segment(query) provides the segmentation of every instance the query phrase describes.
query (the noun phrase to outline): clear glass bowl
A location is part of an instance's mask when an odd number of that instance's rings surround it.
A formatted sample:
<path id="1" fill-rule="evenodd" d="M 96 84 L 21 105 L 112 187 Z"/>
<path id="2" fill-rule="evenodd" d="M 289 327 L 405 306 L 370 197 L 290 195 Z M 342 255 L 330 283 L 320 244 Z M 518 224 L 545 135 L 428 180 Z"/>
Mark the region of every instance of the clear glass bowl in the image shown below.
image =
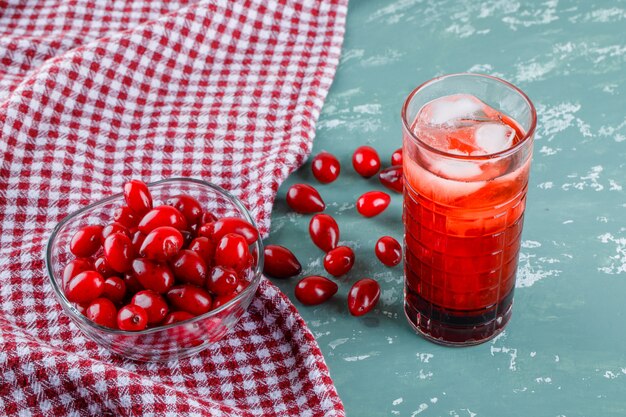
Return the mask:
<path id="1" fill-rule="evenodd" d="M 170 325 L 133 332 L 112 329 L 98 325 L 86 318 L 66 297 L 62 289 L 62 278 L 64 266 L 74 257 L 69 251 L 69 243 L 74 233 L 81 227 L 88 224 L 107 224 L 111 222 L 113 211 L 125 203 L 121 193 L 104 199 L 79 210 L 63 219 L 54 229 L 48 241 L 46 257 L 46 265 L 51 284 L 60 303 L 65 312 L 85 335 L 99 345 L 132 360 L 149 361 L 165 361 L 188 357 L 208 348 L 210 344 L 222 338 L 237 322 L 244 313 L 251 302 L 262 276 L 263 264 L 263 246 L 260 238 L 249 247 L 255 261 L 247 276 L 248 286 L 233 299 L 216 309 L 186 321 Z M 240 200 L 220 187 L 200 180 L 185 178 L 171 178 L 148 184 L 155 204 L 163 204 L 169 197 L 184 193 L 194 197 L 207 209 L 219 217 L 228 216 L 239 216 L 256 226 L 253 219 Z"/>

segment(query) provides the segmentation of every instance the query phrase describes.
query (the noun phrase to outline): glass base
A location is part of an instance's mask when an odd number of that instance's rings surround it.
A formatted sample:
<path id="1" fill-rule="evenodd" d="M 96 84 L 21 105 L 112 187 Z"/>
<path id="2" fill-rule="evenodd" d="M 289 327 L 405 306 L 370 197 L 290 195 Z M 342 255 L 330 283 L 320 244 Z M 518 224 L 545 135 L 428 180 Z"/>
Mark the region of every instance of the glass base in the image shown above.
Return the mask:
<path id="1" fill-rule="evenodd" d="M 510 319 L 512 312 L 512 308 L 513 302 L 512 297 L 508 297 L 495 308 L 504 313 L 498 315 L 490 321 L 478 324 L 466 325 L 452 325 L 448 323 L 443 323 L 426 317 L 413 308 L 405 302 L 404 309 L 405 315 L 408 321 L 416 332 L 424 338 L 434 343 L 441 345 L 455 347 L 474 346 L 488 341 L 494 338 L 503 331 Z M 497 307 L 505 307 L 501 309 Z"/>

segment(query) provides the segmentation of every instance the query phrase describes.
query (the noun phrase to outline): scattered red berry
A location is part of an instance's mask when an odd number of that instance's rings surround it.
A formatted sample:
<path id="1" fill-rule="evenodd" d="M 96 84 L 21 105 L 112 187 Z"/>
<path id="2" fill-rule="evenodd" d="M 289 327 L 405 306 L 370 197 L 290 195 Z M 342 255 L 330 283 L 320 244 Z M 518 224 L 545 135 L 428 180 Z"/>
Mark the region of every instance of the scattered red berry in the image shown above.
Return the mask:
<path id="1" fill-rule="evenodd" d="M 334 218 L 329 215 L 323 214 L 316 214 L 311 220 L 309 226 L 309 233 L 314 244 L 324 251 L 328 252 L 338 246 L 337 245 L 339 240 L 339 228 Z"/>
<path id="2" fill-rule="evenodd" d="M 369 278 L 365 278 L 356 282 L 349 291 L 348 298 L 348 306 L 350 313 L 354 316 L 360 316 L 366 314 L 374 308 L 380 297 L 380 287 L 377 281 Z"/>
<path id="3" fill-rule="evenodd" d="M 379 179 L 382 185 L 391 190 L 399 193 L 403 193 L 403 170 L 402 166 L 393 166 L 382 170 L 379 174 Z"/>
<path id="4" fill-rule="evenodd" d="M 123 307 L 118 311 L 117 318 L 117 325 L 120 330 L 129 331 L 140 331 L 145 329 L 148 324 L 148 316 L 146 311 L 141 306 L 130 304 Z"/>
<path id="5" fill-rule="evenodd" d="M 377 215 L 381 213 L 386 209 L 389 204 L 391 200 L 390 196 L 384 192 L 376 191 L 370 191 L 362 195 L 357 201 L 356 207 L 358 212 L 362 215 L 366 217 L 372 217 Z"/>
<path id="6" fill-rule="evenodd" d="M 344 275 L 350 271 L 354 264 L 355 260 L 355 256 L 353 250 L 346 246 L 339 246 L 325 254 L 324 267 L 328 273 L 336 277 Z"/>
<path id="7" fill-rule="evenodd" d="M 318 305 L 330 299 L 338 290 L 338 285 L 325 277 L 319 276 L 308 276 L 299 281 L 299 282 L 295 288 L 295 296 L 303 305 Z"/>
<path id="8" fill-rule="evenodd" d="M 266 245 L 264 249 L 264 266 L 263 273 L 266 275 L 277 278 L 289 278 L 297 275 L 301 272 L 302 268 L 300 263 L 292 252 L 288 249 L 279 245 Z"/>
<path id="9" fill-rule="evenodd" d="M 295 184 L 288 189 L 286 200 L 288 205 L 295 211 L 302 214 L 308 214 L 325 211 L 325 204 L 318 191 L 310 185 L 302 184 Z"/>
<path id="10" fill-rule="evenodd" d="M 377 242 L 375 247 L 375 251 L 376 255 L 381 262 L 385 265 L 391 267 L 398 265 L 402 259 L 402 249 L 400 244 L 397 240 L 392 237 L 388 236 L 382 236 Z"/>
<path id="11" fill-rule="evenodd" d="M 337 158 L 333 155 L 327 152 L 321 152 L 312 159 L 312 172 L 315 178 L 320 182 L 325 184 L 330 183 L 336 180 L 340 173 L 340 164 Z"/>
<path id="12" fill-rule="evenodd" d="M 355 150 L 352 160 L 353 166 L 356 172 L 360 175 L 366 178 L 370 178 L 377 173 L 381 165 L 379 156 L 376 150 L 369 146 L 361 146 Z"/>
<path id="13" fill-rule="evenodd" d="M 102 226 L 96 225 L 91 225 L 80 228 L 73 236 L 70 243 L 70 250 L 76 257 L 89 257 L 96 253 L 102 244 Z"/>
<path id="14" fill-rule="evenodd" d="M 136 213 L 139 215 L 143 215 L 152 209 L 152 198 L 149 190 L 146 184 L 138 180 L 132 180 L 124 184 L 124 197 L 128 206 Z"/>
<path id="15" fill-rule="evenodd" d="M 117 309 L 112 301 L 106 298 L 97 298 L 91 302 L 83 314 L 92 321 L 102 326 L 110 328 L 117 328 Z"/>
<path id="16" fill-rule="evenodd" d="M 392 166 L 397 165 L 402 165 L 403 161 L 403 157 L 402 148 L 400 148 L 393 152 L 393 153 L 391 157 L 391 164 Z"/>

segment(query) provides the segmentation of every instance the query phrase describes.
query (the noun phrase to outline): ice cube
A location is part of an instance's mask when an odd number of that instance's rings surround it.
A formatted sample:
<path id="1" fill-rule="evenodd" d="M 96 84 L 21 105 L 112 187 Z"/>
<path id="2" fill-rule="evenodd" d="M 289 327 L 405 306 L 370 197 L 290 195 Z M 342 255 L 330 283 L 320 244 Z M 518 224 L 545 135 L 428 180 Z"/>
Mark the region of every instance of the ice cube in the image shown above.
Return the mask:
<path id="1" fill-rule="evenodd" d="M 510 148 L 515 140 L 517 132 L 514 126 L 506 123 L 504 115 L 472 95 L 464 94 L 456 94 L 435 99 L 423 106 L 420 110 L 412 127 L 415 134 L 426 143 L 433 147 L 451 154 L 473 156 L 494 154 Z"/>
<path id="2" fill-rule="evenodd" d="M 470 119 L 478 120 L 484 118 L 484 113 L 482 110 L 485 104 L 473 96 L 464 94 L 457 94 L 439 98 L 432 101 L 425 106 L 430 108 L 428 112 L 430 117 L 428 123 L 432 125 L 448 125 L 453 126 L 458 125 L 461 120 Z"/>
<path id="3" fill-rule="evenodd" d="M 512 144 L 516 134 L 515 130 L 509 125 L 502 123 L 481 123 L 476 129 L 474 133 L 475 144 L 482 150 L 484 154 L 493 154 L 508 149 Z"/>
<path id="4" fill-rule="evenodd" d="M 466 176 L 473 176 L 479 173 L 481 167 L 475 166 L 472 169 L 470 165 L 449 167 L 443 165 L 431 166 L 429 170 L 410 159 L 407 159 L 405 173 L 407 184 L 412 187 L 425 197 L 432 199 L 444 204 L 452 202 L 460 198 L 466 197 L 479 190 L 487 184 L 485 180 L 469 181 L 464 180 Z M 450 178 L 458 177 L 463 180 Z"/>
<path id="5" fill-rule="evenodd" d="M 431 161 L 430 170 L 439 176 L 449 179 L 454 180 L 468 181 L 480 176 L 482 174 L 482 170 L 479 164 L 475 162 L 467 160 L 461 160 L 457 161 L 448 159 L 448 160 L 437 159 Z"/>

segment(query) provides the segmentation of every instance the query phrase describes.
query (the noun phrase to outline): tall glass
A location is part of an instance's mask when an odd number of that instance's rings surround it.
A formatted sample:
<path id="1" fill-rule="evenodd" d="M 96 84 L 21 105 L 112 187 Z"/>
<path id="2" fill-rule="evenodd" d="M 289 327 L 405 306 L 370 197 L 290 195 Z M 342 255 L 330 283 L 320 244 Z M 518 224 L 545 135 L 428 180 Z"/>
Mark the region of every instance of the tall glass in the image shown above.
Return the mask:
<path id="1" fill-rule="evenodd" d="M 536 118 L 534 106 L 526 95 L 512 84 L 494 77 L 475 74 L 454 74 L 436 78 L 421 85 L 408 96 L 402 109 L 403 140 L 405 254 L 405 313 L 412 326 L 427 339 L 445 345 L 470 345 L 482 343 L 498 334 L 510 320 L 518 261 Z M 496 111 L 499 118 L 514 127 L 519 135 L 512 145 L 496 152 L 478 155 L 442 150 L 420 135 L 414 125 L 421 109 L 433 100 L 459 94 L 473 95 Z"/>

